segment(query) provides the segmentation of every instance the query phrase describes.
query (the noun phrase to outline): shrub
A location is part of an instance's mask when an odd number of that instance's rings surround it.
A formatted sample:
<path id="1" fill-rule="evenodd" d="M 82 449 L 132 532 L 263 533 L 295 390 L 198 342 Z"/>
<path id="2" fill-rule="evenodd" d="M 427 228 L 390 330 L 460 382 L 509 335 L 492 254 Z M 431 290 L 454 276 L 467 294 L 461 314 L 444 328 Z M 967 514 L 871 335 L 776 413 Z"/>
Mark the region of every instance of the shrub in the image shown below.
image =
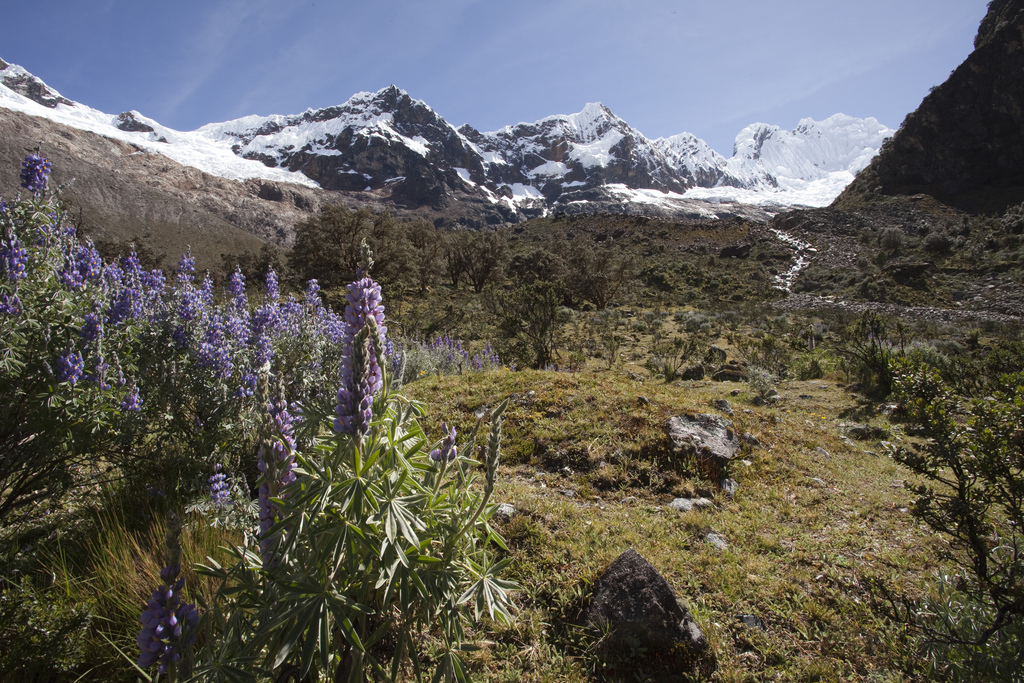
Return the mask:
<path id="1" fill-rule="evenodd" d="M 935 660 L 945 674 L 963 680 L 974 680 L 993 671 L 1003 671 L 1000 680 L 1013 680 L 1020 672 L 1019 635 L 1024 624 L 1024 458 L 1024 373 L 1003 376 L 1005 391 L 983 399 L 964 399 L 955 394 L 934 369 L 905 362 L 894 363 L 895 387 L 906 421 L 921 431 L 922 442 L 890 448 L 891 457 L 925 479 L 925 484 L 905 484 L 916 497 L 912 513 L 948 539 L 961 575 L 958 580 L 940 579 L 932 596 L 911 617 L 924 634 L 929 651 L 943 655 Z"/>
<path id="2" fill-rule="evenodd" d="M 758 366 L 750 366 L 747 370 L 747 379 L 748 385 L 757 397 L 764 399 L 771 391 L 775 389 L 778 379 L 776 376 L 766 369 Z"/>

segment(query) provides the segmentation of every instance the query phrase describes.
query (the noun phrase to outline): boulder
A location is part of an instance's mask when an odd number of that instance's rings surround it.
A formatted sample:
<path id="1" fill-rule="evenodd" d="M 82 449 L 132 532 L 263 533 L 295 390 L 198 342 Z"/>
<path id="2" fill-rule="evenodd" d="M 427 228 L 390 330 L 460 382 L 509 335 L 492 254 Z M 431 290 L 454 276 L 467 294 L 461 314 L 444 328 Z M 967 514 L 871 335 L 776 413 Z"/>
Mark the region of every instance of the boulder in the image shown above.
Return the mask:
<path id="1" fill-rule="evenodd" d="M 702 380 L 705 376 L 705 372 L 703 366 L 698 364 L 687 368 L 682 372 L 681 379 L 686 380 Z"/>
<path id="2" fill-rule="evenodd" d="M 725 399 L 716 399 L 712 401 L 712 407 L 727 415 L 732 416 L 734 412 L 729 402 Z"/>
<path id="3" fill-rule="evenodd" d="M 745 382 L 747 377 L 745 368 L 737 364 L 732 363 L 719 366 L 712 376 L 712 380 L 718 382 L 728 381 L 735 382 Z"/>
<path id="4" fill-rule="evenodd" d="M 591 603 L 584 614 L 585 624 L 608 634 L 600 640 L 598 656 L 618 663 L 632 654 L 642 666 L 653 660 L 660 660 L 674 673 L 681 668 L 692 669 L 701 664 L 702 673 L 711 673 L 707 668 L 710 660 L 707 641 L 686 608 L 678 601 L 674 592 L 664 577 L 632 547 L 620 555 L 596 582 Z"/>
<path id="5" fill-rule="evenodd" d="M 665 424 L 665 428 L 671 452 L 676 455 L 695 457 L 699 462 L 712 464 L 720 468 L 725 466 L 740 451 L 740 443 L 731 421 L 719 416 L 701 413 L 669 417 Z"/>
<path id="6" fill-rule="evenodd" d="M 726 351 L 715 345 L 710 345 L 705 355 L 704 361 L 710 365 L 725 363 L 727 356 Z"/>
<path id="7" fill-rule="evenodd" d="M 712 502 L 706 498 L 700 497 L 698 498 L 676 498 L 668 505 L 672 509 L 681 512 L 688 512 L 697 509 L 703 509 L 712 507 Z"/>

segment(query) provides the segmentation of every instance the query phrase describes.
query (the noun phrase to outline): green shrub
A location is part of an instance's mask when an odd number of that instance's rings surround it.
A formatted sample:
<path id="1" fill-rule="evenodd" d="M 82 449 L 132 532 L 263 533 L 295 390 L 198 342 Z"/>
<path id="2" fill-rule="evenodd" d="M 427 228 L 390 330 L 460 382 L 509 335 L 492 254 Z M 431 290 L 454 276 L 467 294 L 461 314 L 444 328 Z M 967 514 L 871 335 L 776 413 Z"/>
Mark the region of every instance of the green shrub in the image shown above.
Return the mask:
<path id="1" fill-rule="evenodd" d="M 893 364 L 895 394 L 907 423 L 915 428 L 925 440 L 890 448 L 891 457 L 925 479 L 926 484 L 906 483 L 907 488 L 916 495 L 912 513 L 949 540 L 953 558 L 960 568 L 960 580 L 940 579 L 932 596 L 910 618 L 922 631 L 929 651 L 943 655 L 935 660 L 945 675 L 963 680 L 1021 680 L 1019 635 L 1024 628 L 1024 468 L 1024 373 L 1003 376 L 1005 391 L 982 399 L 964 399 L 951 390 L 937 370 L 903 361 Z M 989 674 L 1003 672 L 993 679 Z"/>

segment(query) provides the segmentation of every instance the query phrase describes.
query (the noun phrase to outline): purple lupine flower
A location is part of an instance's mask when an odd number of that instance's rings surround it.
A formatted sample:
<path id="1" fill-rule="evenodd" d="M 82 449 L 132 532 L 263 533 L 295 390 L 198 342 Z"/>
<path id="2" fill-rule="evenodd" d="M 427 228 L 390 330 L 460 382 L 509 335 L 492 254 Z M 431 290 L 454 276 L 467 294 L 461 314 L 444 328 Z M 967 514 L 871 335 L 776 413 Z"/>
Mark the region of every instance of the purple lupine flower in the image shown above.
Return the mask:
<path id="1" fill-rule="evenodd" d="M 208 479 L 212 501 L 217 508 L 228 503 L 229 495 L 229 485 L 226 479 L 226 475 L 221 464 L 217 463 L 214 467 L 214 473 Z"/>
<path id="2" fill-rule="evenodd" d="M 82 278 L 89 280 L 96 280 L 101 276 L 103 269 L 103 262 L 101 256 L 91 242 L 86 246 L 79 246 L 77 250 L 76 259 L 76 267 Z"/>
<path id="3" fill-rule="evenodd" d="M 84 369 L 84 362 L 80 353 L 70 348 L 67 354 L 58 358 L 58 375 L 62 381 L 66 381 L 74 385 L 82 376 Z"/>
<path id="4" fill-rule="evenodd" d="M 241 397 L 252 396 L 255 392 L 257 384 L 257 375 L 250 369 L 246 369 L 241 372 L 240 384 L 235 393 L 236 396 Z"/>
<path id="5" fill-rule="evenodd" d="M 128 255 L 121 259 L 121 265 L 123 272 L 126 283 L 129 279 L 133 282 L 141 278 L 142 272 L 141 264 L 137 254 L 133 248 Z"/>
<path id="6" fill-rule="evenodd" d="M 345 314 L 345 336 L 343 342 L 343 357 L 341 371 L 341 385 L 337 394 L 336 418 L 333 425 L 336 432 L 348 434 L 358 438 L 368 431 L 373 397 L 383 386 L 383 378 L 376 349 L 383 349 L 386 331 L 380 286 L 367 276 L 348 285 Z M 365 328 L 377 337 L 373 341 L 361 333 Z"/>
<path id="7" fill-rule="evenodd" d="M 122 285 L 124 276 L 124 272 L 118 264 L 114 263 L 109 263 L 104 266 L 101 278 L 105 291 L 118 291 Z"/>
<path id="8" fill-rule="evenodd" d="M 143 285 L 148 291 L 157 293 L 159 295 L 163 294 L 166 284 L 166 277 L 161 269 L 154 269 L 142 273 L 140 278 Z"/>
<path id="9" fill-rule="evenodd" d="M 182 291 L 181 300 L 179 307 L 179 316 L 182 320 L 187 322 L 201 319 L 204 311 L 200 294 L 197 290 L 189 286 Z"/>
<path id="10" fill-rule="evenodd" d="M 449 462 L 457 458 L 457 448 L 455 444 L 456 436 L 456 431 L 454 427 L 449 430 L 447 425 L 444 421 L 442 424 L 442 431 L 446 433 L 438 449 L 432 450 L 428 457 L 437 462 Z"/>
<path id="11" fill-rule="evenodd" d="M 214 288 L 213 281 L 209 271 L 206 271 L 203 282 L 199 291 L 200 298 L 204 306 L 207 310 L 211 310 L 214 305 L 214 296 L 213 292 Z"/>
<path id="12" fill-rule="evenodd" d="M 140 649 L 140 656 L 136 663 L 138 667 L 144 669 L 159 663 L 158 673 L 163 674 L 180 659 L 182 649 L 189 646 L 196 637 L 195 627 L 198 622 L 198 613 L 193 604 L 184 604 L 181 597 L 184 586 L 184 578 L 180 576 L 180 523 L 174 518 L 172 528 L 167 537 L 167 564 L 160 572 L 161 584 L 153 593 L 140 617 L 142 628 L 137 637 L 137 643 Z"/>
<path id="13" fill-rule="evenodd" d="M 237 310 L 245 310 L 247 303 L 245 285 L 245 277 L 237 266 L 235 270 L 230 276 L 228 286 L 228 292 L 232 306 Z"/>
<path id="14" fill-rule="evenodd" d="M 110 383 L 106 381 L 106 372 L 109 368 L 109 364 L 105 362 L 102 356 L 98 356 L 96 363 L 94 367 L 95 373 L 88 378 L 97 383 L 102 391 L 106 391 L 111 389 Z"/>
<path id="15" fill-rule="evenodd" d="M 21 186 L 31 192 L 36 196 L 40 196 L 46 189 L 48 178 L 51 171 L 51 162 L 41 156 L 37 153 L 33 153 L 24 159 L 22 163 L 21 178 Z"/>
<path id="16" fill-rule="evenodd" d="M 144 302 L 142 293 L 137 286 L 122 288 L 117 294 L 107 313 L 107 325 L 115 325 L 126 320 L 136 319 L 142 316 L 144 312 Z"/>
<path id="17" fill-rule="evenodd" d="M 298 417 L 289 412 L 287 403 L 282 399 L 270 405 L 270 414 L 275 426 L 274 435 L 262 445 L 257 466 L 264 478 L 259 488 L 258 498 L 260 513 L 260 550 L 264 566 L 269 567 L 273 565 L 272 554 L 273 546 L 276 539 L 267 532 L 276 522 L 279 511 L 272 501 L 272 498 L 285 498 L 287 494 L 284 489 L 297 479 L 293 471 L 295 450 L 294 423 Z"/>
<path id="18" fill-rule="evenodd" d="M 267 272 L 265 280 L 265 291 L 266 299 L 270 302 L 276 302 L 279 298 L 280 294 L 278 277 L 275 271 L 271 268 Z"/>
<path id="19" fill-rule="evenodd" d="M 133 384 L 126 394 L 120 405 L 123 411 L 140 412 L 142 401 L 140 397 L 138 386 Z"/>
<path id="20" fill-rule="evenodd" d="M 307 284 L 306 295 L 306 301 L 308 306 L 317 314 L 322 313 L 324 310 L 323 304 L 320 295 L 320 287 L 317 279 L 310 279 Z"/>
<path id="21" fill-rule="evenodd" d="M 28 258 L 27 250 L 23 248 L 17 236 L 11 236 L 10 240 L 0 241 L 0 263 L 6 272 L 9 279 L 16 281 L 26 277 L 26 266 Z"/>
<path id="22" fill-rule="evenodd" d="M 70 253 L 65 256 L 65 262 L 59 273 L 60 279 L 67 288 L 73 291 L 78 291 L 85 283 L 85 279 L 79 270 L 77 260 Z"/>
<path id="23" fill-rule="evenodd" d="M 225 331 L 224 318 L 218 313 L 211 316 L 206 332 L 205 339 L 201 342 L 197 351 L 198 364 L 203 367 L 208 367 L 214 370 L 218 378 L 225 378 L 230 377 L 233 367 L 230 350 L 226 342 L 224 331 Z"/>
<path id="24" fill-rule="evenodd" d="M 5 293 L 0 293 L 0 312 L 10 315 L 19 315 L 23 309 L 19 298 L 16 294 L 9 296 Z"/>
<path id="25" fill-rule="evenodd" d="M 177 271 L 177 280 L 179 284 L 191 283 L 194 279 L 195 265 L 195 259 L 192 257 L 190 247 L 184 255 L 180 259 Z"/>

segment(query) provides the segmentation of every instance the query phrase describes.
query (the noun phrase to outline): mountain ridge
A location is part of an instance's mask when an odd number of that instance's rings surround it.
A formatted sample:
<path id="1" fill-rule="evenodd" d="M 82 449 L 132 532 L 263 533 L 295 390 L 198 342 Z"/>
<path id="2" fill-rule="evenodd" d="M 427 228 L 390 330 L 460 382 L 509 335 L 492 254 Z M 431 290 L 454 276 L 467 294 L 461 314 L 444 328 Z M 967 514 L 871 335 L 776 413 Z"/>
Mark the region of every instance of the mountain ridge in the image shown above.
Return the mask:
<path id="1" fill-rule="evenodd" d="M 375 92 L 358 92 L 341 104 L 290 115 L 252 115 L 183 132 L 170 129 L 134 110 L 112 116 L 68 100 L 20 67 L 0 61 L 0 107 L 51 117 L 61 123 L 110 135 L 221 177 L 237 180 L 255 178 L 299 184 L 348 195 L 363 193 L 365 200 L 427 213 L 450 212 L 457 204 L 470 224 L 514 222 L 552 211 L 572 212 L 608 210 L 625 213 L 649 212 L 690 217 L 740 215 L 760 220 L 781 209 L 828 202 L 858 169 L 855 164 L 830 171 L 837 179 L 779 176 L 795 167 L 812 168 L 805 162 L 777 168 L 751 157 L 726 159 L 690 132 L 651 141 L 601 103 L 589 103 L 579 112 L 513 124 L 492 132 L 480 132 L 468 124 L 455 128 L 427 104 L 394 85 Z M 891 131 L 873 119 L 856 119 L 876 134 L 869 140 L 835 139 L 840 155 L 855 160 L 872 154 Z M 777 125 L 765 134 L 783 147 L 794 147 L 801 131 L 784 132 Z M 45 108 L 35 111 L 19 97 Z M 817 182 L 818 192 L 806 191 Z M 697 189 L 704 195 L 687 196 Z"/>

